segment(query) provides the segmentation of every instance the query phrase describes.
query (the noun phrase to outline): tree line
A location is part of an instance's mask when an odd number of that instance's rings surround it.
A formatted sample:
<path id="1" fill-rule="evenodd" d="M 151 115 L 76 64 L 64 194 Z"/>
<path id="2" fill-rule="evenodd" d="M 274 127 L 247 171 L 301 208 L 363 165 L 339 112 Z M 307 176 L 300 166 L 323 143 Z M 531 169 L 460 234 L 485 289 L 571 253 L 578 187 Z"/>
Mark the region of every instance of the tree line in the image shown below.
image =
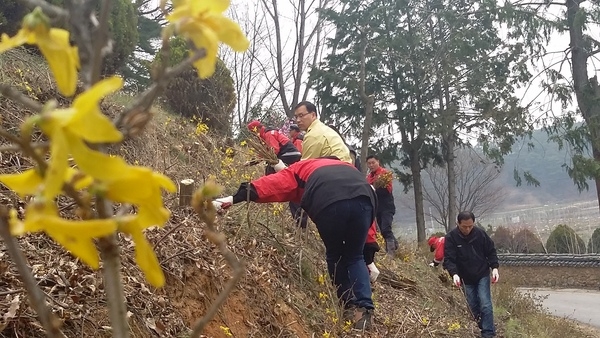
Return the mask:
<path id="1" fill-rule="evenodd" d="M 459 204 L 461 191 L 459 150 L 471 147 L 475 140 L 486 163 L 501 166 L 515 143 L 541 127 L 560 148 L 569 148 L 570 156 L 561 164 L 579 190 L 589 189 L 589 180 L 600 186 L 600 129 L 597 124 L 600 117 L 599 92 L 596 78 L 588 72 L 600 49 L 600 43 L 588 33 L 597 27 L 599 5 L 593 1 L 537 2 L 479 0 L 473 1 L 425 0 L 318 0 L 307 2 L 262 0 L 255 2 L 237 2 L 228 12 L 241 26 L 251 42 L 249 50 L 242 54 L 223 52 L 214 79 L 199 80 L 185 73 L 171 84 L 164 96 L 173 112 L 208 121 L 210 127 L 221 134 L 234 135 L 247 120 L 258 118 L 275 124 L 289 118 L 296 103 L 307 99 L 318 103 L 322 120 L 335 125 L 347 139 L 356 141 L 362 154 L 377 153 L 384 163 L 398 163 L 397 174 L 407 191 L 413 192 L 418 242 L 425 240 L 425 200 L 424 177 L 435 169 L 447 197 L 439 217 L 452 224 L 459 209 L 469 206 Z M 155 43 L 164 20 L 154 2 L 147 0 L 117 0 L 111 14 L 110 29 L 116 40 L 104 68 L 105 73 L 128 73 L 135 79 L 128 84 L 131 91 L 150 80 L 140 69 L 151 69 L 159 51 Z M 0 29 L 4 32 L 16 31 L 21 3 L 11 0 L 1 3 Z M 513 168 L 515 184 L 539 185 L 539 179 L 517 164 Z M 171 41 L 171 55 L 183 57 L 186 41 Z M 563 51 L 553 51 L 548 48 L 556 36 L 569 40 Z M 515 94 L 526 87 L 535 98 L 527 102 Z M 527 142 L 526 148 L 536 147 L 535 142 Z"/>
<path id="2" fill-rule="evenodd" d="M 595 253 L 600 253 L 600 228 L 597 228 L 592 234 L 587 244 L 572 228 L 564 224 L 558 224 L 550 234 L 545 244 L 537 234 L 528 228 L 512 229 L 508 227 L 501 226 L 492 231 L 491 236 L 495 243 L 498 251 L 504 253 L 525 253 L 529 254 L 538 253 L 568 253 L 572 254 Z"/>

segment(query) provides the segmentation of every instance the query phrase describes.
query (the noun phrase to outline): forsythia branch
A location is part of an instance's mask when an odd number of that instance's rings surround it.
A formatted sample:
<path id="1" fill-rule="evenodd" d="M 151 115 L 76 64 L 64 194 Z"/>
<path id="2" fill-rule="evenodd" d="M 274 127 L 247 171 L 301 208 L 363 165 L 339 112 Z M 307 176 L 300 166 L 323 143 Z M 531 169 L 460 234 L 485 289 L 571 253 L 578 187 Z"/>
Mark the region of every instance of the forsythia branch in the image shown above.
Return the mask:
<path id="1" fill-rule="evenodd" d="M 31 304 L 38 315 L 40 321 L 46 332 L 46 335 L 50 338 L 66 338 L 60 328 L 60 321 L 54 315 L 46 303 L 46 296 L 43 291 L 38 288 L 36 280 L 33 275 L 25 257 L 16 240 L 10 233 L 8 221 L 8 210 L 4 205 L 0 205 L 0 236 L 3 240 L 10 256 L 17 268 L 20 277 L 29 295 Z"/>
<path id="2" fill-rule="evenodd" d="M 43 105 L 37 101 L 33 100 L 26 95 L 22 93 L 15 88 L 9 85 L 0 82 L 0 94 L 20 104 L 26 108 L 31 110 L 34 112 L 41 112 Z"/>
<path id="3" fill-rule="evenodd" d="M 238 282 L 244 274 L 244 269 L 243 265 L 227 247 L 226 238 L 222 233 L 217 232 L 214 225 L 216 214 L 216 210 L 212 203 L 212 197 L 217 194 L 220 189 L 212 182 L 207 182 L 205 186 L 197 190 L 192 199 L 192 206 L 199 216 L 205 222 L 208 227 L 205 234 L 209 241 L 216 244 L 222 254 L 232 269 L 233 273 L 232 276 L 226 284 L 223 290 L 211 304 L 205 315 L 194 323 L 190 337 L 193 338 L 199 338 L 205 327 L 216 314 L 219 309 L 233 290 Z"/>
<path id="4" fill-rule="evenodd" d="M 22 0 L 20 1 L 30 8 L 40 7 L 45 14 L 54 19 L 61 21 L 67 20 L 69 14 L 66 10 L 60 7 L 51 4 L 43 0 Z"/>
<path id="5" fill-rule="evenodd" d="M 93 52 L 91 56 L 92 59 L 91 64 L 91 86 L 100 79 L 104 56 L 110 48 L 109 37 L 109 30 L 108 26 L 111 4 L 111 0 L 103 0 L 100 15 L 99 24 L 96 30 L 92 33 L 94 37 L 92 45 Z"/>
<path id="6" fill-rule="evenodd" d="M 111 327 L 112 325 L 113 338 L 129 338 L 129 326 L 127 320 L 127 311 L 123 285 L 121 278 L 121 272 L 120 251 L 117 240 L 117 234 L 112 234 L 100 239 L 98 242 L 103 263 L 103 273 L 105 290 L 107 297 Z M 108 218 L 112 217 L 112 210 L 111 203 L 103 198 L 97 197 L 97 202 L 98 216 L 101 218 Z"/>
<path id="7" fill-rule="evenodd" d="M 70 5 L 69 12 L 69 23 L 71 27 L 71 36 L 78 48 L 80 62 L 81 68 L 80 73 L 81 79 L 86 89 L 93 85 L 92 78 L 92 72 L 93 66 L 91 61 L 94 60 L 94 51 L 92 46 L 93 36 L 92 32 L 99 25 L 94 13 L 94 7 L 97 1 L 69 1 Z"/>

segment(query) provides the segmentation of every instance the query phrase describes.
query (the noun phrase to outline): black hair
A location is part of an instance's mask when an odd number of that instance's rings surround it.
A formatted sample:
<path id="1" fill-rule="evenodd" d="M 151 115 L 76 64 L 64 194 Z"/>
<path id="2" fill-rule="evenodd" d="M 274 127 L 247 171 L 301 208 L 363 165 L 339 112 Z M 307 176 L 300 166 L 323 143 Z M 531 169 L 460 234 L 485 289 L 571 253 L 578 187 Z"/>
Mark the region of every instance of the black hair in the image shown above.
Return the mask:
<path id="1" fill-rule="evenodd" d="M 290 130 L 294 130 L 298 132 L 300 132 L 300 128 L 297 125 L 293 124 L 289 126 Z"/>
<path id="2" fill-rule="evenodd" d="M 374 155 L 370 155 L 366 157 L 365 161 L 368 161 L 370 159 L 374 159 L 378 161 L 379 161 L 379 160 L 378 156 Z"/>
<path id="3" fill-rule="evenodd" d="M 309 113 L 314 113 L 318 115 L 317 112 L 316 106 L 311 102 L 307 101 L 302 101 L 295 106 L 294 110 L 296 110 L 300 107 L 304 106 Z"/>
<path id="4" fill-rule="evenodd" d="M 457 216 L 457 220 L 459 224 L 462 221 L 473 220 L 474 223 L 475 221 L 475 217 L 473 213 L 469 211 L 461 211 Z"/>

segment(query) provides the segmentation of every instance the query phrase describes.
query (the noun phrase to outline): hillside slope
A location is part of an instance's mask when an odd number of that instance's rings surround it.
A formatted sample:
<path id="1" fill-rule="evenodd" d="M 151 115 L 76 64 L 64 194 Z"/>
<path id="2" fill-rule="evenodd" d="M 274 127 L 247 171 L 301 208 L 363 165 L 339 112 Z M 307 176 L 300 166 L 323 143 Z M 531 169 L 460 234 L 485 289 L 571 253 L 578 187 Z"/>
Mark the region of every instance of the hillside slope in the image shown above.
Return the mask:
<path id="1" fill-rule="evenodd" d="M 244 204 L 234 207 L 217 221 L 219 230 L 226 236 L 229 248 L 244 265 L 244 274 L 223 306 L 205 328 L 203 337 L 339 337 L 360 335 L 338 320 L 339 310 L 326 274 L 323 246 L 312 224 L 305 233 L 294 230 L 285 204 L 258 205 Z M 173 214 L 166 227 L 149 229 L 145 234 L 153 246 L 167 278 L 167 285 L 160 290 L 149 287 L 133 259 L 133 243 L 127 237 L 120 236 L 122 266 L 132 337 L 188 337 L 190 328 L 205 314 L 231 277 L 231 269 L 219 251 L 205 236 L 205 226 L 187 206 L 178 206 L 178 197 L 171 195 L 165 199 Z M 476 337 L 478 329 L 469 318 L 463 295 L 450 285 L 446 275 L 428 267 L 418 248 L 404 243 L 395 260 L 378 255 L 376 260 L 383 274 L 373 288 L 376 306 L 374 332 L 362 335 L 368 337 Z M 213 176 L 229 192 L 236 190 L 238 182 L 259 176 L 262 168 L 241 166 L 248 158 L 249 149 L 210 134 L 196 123 L 173 115 L 156 106 L 154 119 L 141 136 L 112 149 L 133 163 L 150 166 L 177 181 L 192 179 L 199 184 Z M 62 327 L 67 337 L 111 337 L 110 323 L 106 311 L 101 272 L 91 270 L 43 235 L 30 235 L 19 238 L 19 242 L 50 305 L 62 322 Z M 521 297 L 509 286 L 501 283 L 493 288 L 500 337 L 589 337 L 570 322 L 554 320 L 540 313 L 531 300 Z M 3 245 L 0 249 L 0 308 L 3 312 L 0 328 L 1 337 L 44 337 L 35 315 L 27 301 L 27 296 Z M 1 59 L 0 81 L 8 81 L 27 92 L 27 87 L 39 74 L 35 59 L 21 55 L 14 60 Z M 0 110 L 12 118 L 2 120 L 4 129 L 13 130 L 27 113 L 0 97 Z M 13 172 L 27 169 L 28 161 L 15 153 L 2 153 L 1 172 Z M 113 116 L 132 99 L 127 95 L 115 95 L 102 104 L 105 112 Z M 19 208 L 25 203 L 4 188 L 0 193 L 3 204 Z M 48 98 L 53 96 L 51 84 L 44 87 L 37 81 L 35 96 Z M 59 202 L 62 211 L 66 217 L 74 215 L 73 206 Z"/>

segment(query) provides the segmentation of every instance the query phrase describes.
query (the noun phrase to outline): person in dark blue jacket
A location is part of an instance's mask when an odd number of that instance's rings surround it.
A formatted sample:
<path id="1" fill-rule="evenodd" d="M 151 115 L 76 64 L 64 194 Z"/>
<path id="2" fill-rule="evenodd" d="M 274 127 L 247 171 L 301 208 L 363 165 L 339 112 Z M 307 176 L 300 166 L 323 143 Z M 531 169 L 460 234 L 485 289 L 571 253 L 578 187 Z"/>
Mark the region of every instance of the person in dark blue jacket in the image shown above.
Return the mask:
<path id="1" fill-rule="evenodd" d="M 457 219 L 458 223 L 457 227 L 450 231 L 445 237 L 444 252 L 445 256 L 443 266 L 453 277 L 453 282 L 455 286 L 463 288 L 471 312 L 479 327 L 483 338 L 495 337 L 495 331 L 491 296 L 490 283 L 496 283 L 499 278 L 498 269 L 499 265 L 494 243 L 484 230 L 475 226 L 475 217 L 472 212 L 464 211 L 459 213 Z M 490 280 L 490 268 L 492 271 Z"/>

